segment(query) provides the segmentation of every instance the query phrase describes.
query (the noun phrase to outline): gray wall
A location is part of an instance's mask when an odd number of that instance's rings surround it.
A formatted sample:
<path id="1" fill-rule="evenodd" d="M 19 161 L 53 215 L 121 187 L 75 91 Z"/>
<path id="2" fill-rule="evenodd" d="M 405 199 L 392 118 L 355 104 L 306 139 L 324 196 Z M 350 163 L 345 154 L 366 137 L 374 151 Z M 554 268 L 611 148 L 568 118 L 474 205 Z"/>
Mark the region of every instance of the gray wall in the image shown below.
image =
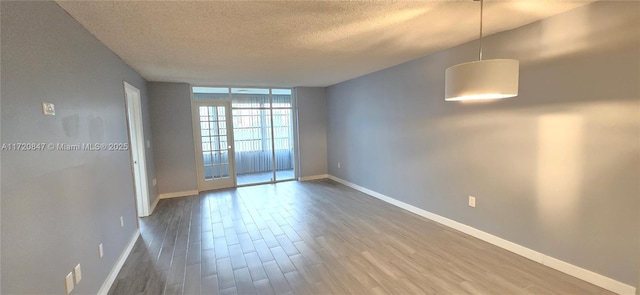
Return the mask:
<path id="1" fill-rule="evenodd" d="M 515 58 L 521 60 L 520 95 L 516 98 L 484 103 L 452 103 L 444 101 L 444 75 L 446 67 L 475 59 L 478 43 L 472 42 L 336 85 L 328 87 L 328 157 L 330 174 L 418 207 L 631 285 L 638 283 L 639 215 L 639 147 L 640 15 L 640 4 L 629 2 L 597 2 L 551 18 L 489 37 L 485 41 L 485 58 Z M 477 196 L 477 209 L 466 206 L 468 195 Z"/>
<path id="2" fill-rule="evenodd" d="M 72 293 L 76 294 L 96 294 L 136 229 L 136 213 L 129 152 L 107 152 L 55 151 L 21 152 L 3 151 L 1 171 L 2 217 L 1 257 L 2 294 L 64 294 L 64 278 L 78 262 L 82 265 L 83 279 Z M 119 143 L 128 142 L 123 85 L 123 80 L 140 89 L 143 106 L 147 106 L 145 80 L 125 64 L 64 11 L 53 2 L 1 2 L 1 94 L 2 98 L 1 119 L 2 143 Z M 56 108 L 56 116 L 43 116 L 41 108 L 41 101 L 53 102 Z M 147 148 L 147 159 L 150 181 L 154 178 L 152 150 Z M 150 140 L 148 114 L 143 110 L 145 122 L 145 139 Z M 104 257 L 99 259 L 97 252 L 99 242 L 104 244 Z M 119 216 L 124 216 L 124 229 L 119 224 Z"/>
<path id="3" fill-rule="evenodd" d="M 179 83 L 148 82 L 152 128 L 154 137 L 155 159 L 159 193 L 163 194 L 187 191 L 197 190 L 197 181 L 195 155 L 191 110 L 191 88 L 189 84 Z"/>
<path id="4" fill-rule="evenodd" d="M 327 160 L 327 103 L 325 95 L 325 88 L 315 87 L 295 87 L 294 91 L 297 99 L 298 129 L 299 136 L 298 140 L 299 148 L 299 177 L 305 177 L 326 174 L 328 173 Z"/>

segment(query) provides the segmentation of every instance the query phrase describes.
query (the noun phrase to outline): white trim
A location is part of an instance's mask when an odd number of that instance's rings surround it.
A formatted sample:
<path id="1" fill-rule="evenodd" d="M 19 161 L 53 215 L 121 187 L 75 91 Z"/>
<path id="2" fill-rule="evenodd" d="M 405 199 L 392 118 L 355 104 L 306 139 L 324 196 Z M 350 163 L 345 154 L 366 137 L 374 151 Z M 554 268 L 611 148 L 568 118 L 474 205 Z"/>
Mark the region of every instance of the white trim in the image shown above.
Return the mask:
<path id="1" fill-rule="evenodd" d="M 153 203 L 150 208 L 149 215 L 150 215 L 154 212 L 155 208 L 157 205 L 160 199 L 160 195 L 156 195 L 155 201 Z"/>
<path id="2" fill-rule="evenodd" d="M 329 175 L 327 174 L 319 174 L 321 175 L 316 175 L 300 177 L 297 179 L 300 181 L 309 181 L 321 179 L 325 179 L 329 178 Z"/>
<path id="3" fill-rule="evenodd" d="M 164 193 L 159 195 L 159 199 L 165 199 L 172 198 L 189 196 L 198 195 L 200 191 L 196 190 L 191 190 L 189 191 L 185 191 L 169 193 Z"/>
<path id="4" fill-rule="evenodd" d="M 294 91 L 294 88 L 290 88 L 291 90 L 291 107 L 292 133 L 293 139 L 292 141 L 294 146 L 293 149 L 293 158 L 294 177 L 299 177 L 301 171 L 299 163 L 300 161 L 299 138 L 298 108 L 297 90 Z"/>
<path id="5" fill-rule="evenodd" d="M 596 273 L 549 256 L 545 256 L 542 264 L 575 277 L 591 283 L 595 285 L 619 294 L 632 295 L 636 295 L 636 288 L 613 279 Z"/>
<path id="6" fill-rule="evenodd" d="M 123 265 L 131 252 L 136 243 L 138 238 L 140 235 L 140 230 L 136 229 L 135 233 L 131 238 L 127 246 L 121 254 L 116 263 L 102 285 L 97 294 L 100 295 L 106 295 L 111 287 Z"/>
<path id="7" fill-rule="evenodd" d="M 232 110 L 231 105 L 231 101 L 196 101 L 193 97 L 193 85 L 191 88 L 192 126 L 194 141 L 196 161 L 197 187 L 199 191 L 216 190 L 237 187 L 237 182 L 235 170 L 235 145 L 233 129 L 233 117 L 231 114 Z M 231 148 L 227 149 L 229 159 L 228 172 L 230 177 L 210 180 L 205 180 L 204 166 L 202 154 L 202 142 L 199 111 L 199 106 L 205 106 L 224 107 L 227 114 L 226 119 L 226 125 L 228 141 L 227 142 Z"/>
<path id="8" fill-rule="evenodd" d="M 328 178 L 376 198 L 411 212 L 467 234 L 527 258 L 544 265 L 616 293 L 621 294 L 635 294 L 636 288 L 610 278 L 546 255 L 518 244 L 509 241 L 472 227 L 425 210 L 403 202 L 329 174 Z"/>
<path id="9" fill-rule="evenodd" d="M 147 173 L 145 143 L 143 123 L 142 104 L 140 90 L 123 80 L 125 104 L 125 108 L 127 116 L 127 123 L 130 145 L 130 152 L 136 201 L 137 203 L 137 213 L 139 217 L 150 216 L 148 182 Z"/>

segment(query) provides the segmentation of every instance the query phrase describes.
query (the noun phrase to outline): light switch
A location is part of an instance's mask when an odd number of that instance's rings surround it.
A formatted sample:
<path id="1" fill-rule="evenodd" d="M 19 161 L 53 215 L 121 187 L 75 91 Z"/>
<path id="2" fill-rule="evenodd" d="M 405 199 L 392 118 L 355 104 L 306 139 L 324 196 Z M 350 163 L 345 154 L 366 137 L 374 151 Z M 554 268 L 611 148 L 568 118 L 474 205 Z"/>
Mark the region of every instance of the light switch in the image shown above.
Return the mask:
<path id="1" fill-rule="evenodd" d="M 100 243 L 98 249 L 98 253 L 100 258 L 102 258 L 104 253 L 103 252 L 103 245 L 104 244 Z"/>
<path id="2" fill-rule="evenodd" d="M 65 280 L 66 294 L 69 294 L 74 288 L 73 274 L 71 271 L 69 274 L 65 276 Z"/>
<path id="3" fill-rule="evenodd" d="M 79 264 L 74 267 L 74 272 L 75 284 L 78 285 L 82 278 L 81 269 L 81 268 L 80 264 Z"/>
<path id="4" fill-rule="evenodd" d="M 42 106 L 43 114 L 46 115 L 51 115 L 51 116 L 55 115 L 55 108 L 53 103 L 43 102 L 42 101 Z"/>

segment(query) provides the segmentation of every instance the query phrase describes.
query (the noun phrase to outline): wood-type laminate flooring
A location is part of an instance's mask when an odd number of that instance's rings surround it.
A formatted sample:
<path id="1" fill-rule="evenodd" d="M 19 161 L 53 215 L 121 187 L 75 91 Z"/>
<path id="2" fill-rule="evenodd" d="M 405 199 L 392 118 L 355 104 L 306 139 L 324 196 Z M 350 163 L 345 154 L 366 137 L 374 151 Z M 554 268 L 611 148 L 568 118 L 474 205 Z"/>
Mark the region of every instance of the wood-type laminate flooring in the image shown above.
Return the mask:
<path id="1" fill-rule="evenodd" d="M 141 235 L 112 286 L 108 294 L 612 294 L 605 290 L 399 208 L 330 180 L 309 182 L 286 182 L 204 193 L 197 196 L 160 200 L 152 216 L 140 219 Z"/>

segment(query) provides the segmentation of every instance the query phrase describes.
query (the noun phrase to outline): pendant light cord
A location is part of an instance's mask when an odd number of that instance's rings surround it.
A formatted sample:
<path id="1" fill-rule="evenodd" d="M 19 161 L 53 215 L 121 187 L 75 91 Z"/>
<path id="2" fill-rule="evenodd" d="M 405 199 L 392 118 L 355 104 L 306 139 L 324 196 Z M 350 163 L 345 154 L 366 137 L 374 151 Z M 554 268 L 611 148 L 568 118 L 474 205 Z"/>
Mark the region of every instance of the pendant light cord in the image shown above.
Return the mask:
<path id="1" fill-rule="evenodd" d="M 480 0 L 480 7 L 481 5 L 480 12 L 480 25 L 479 44 L 479 61 L 482 61 L 483 55 L 482 47 L 483 29 L 483 0 Z"/>

